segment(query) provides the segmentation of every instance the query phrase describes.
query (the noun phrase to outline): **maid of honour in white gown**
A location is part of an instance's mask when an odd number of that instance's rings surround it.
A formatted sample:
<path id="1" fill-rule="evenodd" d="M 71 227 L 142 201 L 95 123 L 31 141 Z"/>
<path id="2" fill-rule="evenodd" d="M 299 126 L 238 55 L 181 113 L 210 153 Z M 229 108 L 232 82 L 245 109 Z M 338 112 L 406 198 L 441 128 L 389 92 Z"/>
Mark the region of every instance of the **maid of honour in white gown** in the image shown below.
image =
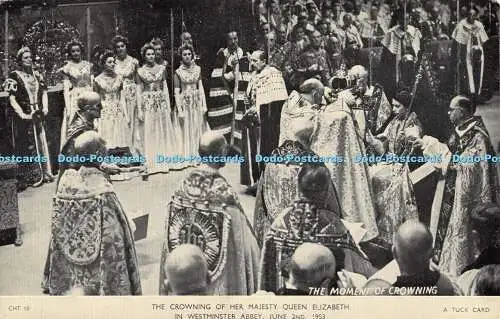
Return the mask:
<path id="1" fill-rule="evenodd" d="M 206 99 L 201 77 L 201 70 L 200 66 L 196 65 L 193 60 L 194 52 L 192 47 L 188 45 L 184 45 L 179 49 L 182 59 L 181 65 L 176 71 L 174 77 L 174 87 L 175 101 L 178 111 L 182 142 L 180 151 L 182 156 L 188 156 L 197 155 L 199 143 L 202 134 L 210 129 L 205 117 L 207 110 Z"/>
<path id="2" fill-rule="evenodd" d="M 143 139 L 144 150 L 144 154 L 146 158 L 146 164 L 149 174 L 160 173 L 166 173 L 171 168 L 179 166 L 171 163 L 158 161 L 158 155 L 167 155 L 171 156 L 180 154 L 177 139 L 180 134 L 179 130 L 173 125 L 171 118 L 170 98 L 166 80 L 165 66 L 156 64 L 154 47 L 148 43 L 140 50 L 145 63 L 143 66 L 138 69 L 137 93 L 138 97 L 137 124 L 135 131 L 138 139 Z"/>

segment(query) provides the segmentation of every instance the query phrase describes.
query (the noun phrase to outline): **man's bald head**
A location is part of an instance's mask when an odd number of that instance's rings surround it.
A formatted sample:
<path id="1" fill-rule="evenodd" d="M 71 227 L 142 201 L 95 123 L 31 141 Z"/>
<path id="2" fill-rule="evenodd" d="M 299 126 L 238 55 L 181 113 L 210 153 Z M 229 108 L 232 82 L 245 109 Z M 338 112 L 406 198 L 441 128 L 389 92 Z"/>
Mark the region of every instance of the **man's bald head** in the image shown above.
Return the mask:
<path id="1" fill-rule="evenodd" d="M 209 283 L 208 274 L 208 267 L 206 259 L 201 250 L 197 245 L 185 244 L 177 247 L 167 256 L 164 267 L 164 271 L 166 276 L 166 285 L 172 295 L 203 295 L 207 293 L 207 287 Z"/>
<path id="2" fill-rule="evenodd" d="M 429 261 L 432 256 L 433 242 L 433 238 L 428 228 L 420 222 L 415 220 L 409 220 L 400 226 L 395 235 L 393 249 L 392 249 L 394 257 L 402 269 L 403 268 L 413 270 L 424 270 L 421 268 L 429 266 Z"/>
<path id="3" fill-rule="evenodd" d="M 309 94 L 314 92 L 315 91 L 320 90 L 325 87 L 324 86 L 320 80 L 313 78 L 312 78 L 303 82 L 299 87 L 299 91 L 300 93 Z"/>
<path id="4" fill-rule="evenodd" d="M 101 99 L 99 94 L 95 92 L 85 92 L 80 95 L 80 96 L 77 101 L 77 105 L 79 109 L 83 109 L 87 106 L 91 106 L 100 103 Z"/>
<path id="5" fill-rule="evenodd" d="M 104 155 L 106 151 L 106 143 L 102 137 L 95 131 L 86 131 L 77 137 L 74 142 L 74 151 L 76 155 L 84 156 L 97 155 Z"/>
<path id="6" fill-rule="evenodd" d="M 311 101 L 315 104 L 320 104 L 322 100 L 322 98 L 324 94 L 325 88 L 321 81 L 315 78 L 312 78 L 305 81 L 301 84 L 299 88 L 299 92 L 304 95 L 310 95 L 314 101 Z"/>
<path id="7" fill-rule="evenodd" d="M 364 66 L 360 65 L 355 65 L 348 71 L 348 75 L 351 79 L 355 80 L 368 77 L 368 71 Z"/>
<path id="8" fill-rule="evenodd" d="M 78 98 L 77 102 L 77 106 L 79 110 L 80 115 L 84 116 L 88 122 L 92 123 L 96 118 L 100 118 L 102 108 L 100 95 L 95 92 L 85 92 Z"/>
<path id="9" fill-rule="evenodd" d="M 290 279 L 295 286 L 300 289 L 307 289 L 310 287 L 319 287 L 325 279 L 334 277 L 336 269 L 336 261 L 332 252 L 325 246 L 315 243 L 304 243 L 297 248 L 291 258 L 290 265 Z"/>

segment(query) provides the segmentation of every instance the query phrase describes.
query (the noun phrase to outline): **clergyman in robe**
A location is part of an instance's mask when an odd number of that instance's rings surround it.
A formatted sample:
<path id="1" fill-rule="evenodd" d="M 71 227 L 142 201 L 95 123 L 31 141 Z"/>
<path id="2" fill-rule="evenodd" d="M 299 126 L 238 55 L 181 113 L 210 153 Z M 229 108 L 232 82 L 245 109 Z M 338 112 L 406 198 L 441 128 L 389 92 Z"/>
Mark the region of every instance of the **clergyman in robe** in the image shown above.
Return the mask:
<path id="1" fill-rule="evenodd" d="M 414 62 L 416 61 L 421 49 L 421 34 L 418 29 L 405 23 L 410 20 L 408 15 L 406 20 L 403 12 L 397 13 L 398 19 L 398 24 L 386 32 L 382 41 L 383 50 L 380 63 L 377 77 L 377 81 L 383 86 L 389 100 L 392 100 L 397 90 L 399 84 L 402 82 L 407 86 L 411 85 L 414 79 L 412 69 L 414 72 Z"/>
<path id="2" fill-rule="evenodd" d="M 474 247 L 472 238 L 471 213 L 474 208 L 484 202 L 498 203 L 500 191 L 498 174 L 496 165 L 485 157 L 496 155 L 488 132 L 480 116 L 475 116 L 473 103 L 469 98 L 462 96 L 456 96 L 450 103 L 449 118 L 456 128 L 447 144 L 441 143 L 435 138 L 428 136 L 416 139 L 415 144 L 423 149 L 423 154 L 431 156 L 441 155 L 443 159 L 442 163 L 435 163 L 436 168 L 442 172 L 442 178 L 438 183 L 432 209 L 430 227 L 434 237 L 435 262 L 441 270 L 454 276 L 459 275 L 466 266 L 474 261 Z M 482 160 L 474 162 L 474 158 Z"/>
<path id="3" fill-rule="evenodd" d="M 468 17 L 460 21 L 453 32 L 452 38 L 456 43 L 456 63 L 458 63 L 458 68 L 454 74 L 458 77 L 457 82 L 460 94 L 466 94 L 470 95 L 474 98 L 481 93 L 483 81 L 484 63 L 484 54 L 483 45 L 488 39 L 483 24 L 477 20 L 477 14 L 474 8 L 468 11 Z"/>
<path id="4" fill-rule="evenodd" d="M 242 139 L 242 150 L 246 160 L 241 166 L 241 184 L 246 185 L 252 185 L 257 182 L 266 165 L 263 162 L 257 163 L 254 157 L 259 154 L 263 156 L 269 156 L 273 149 L 278 146 L 280 116 L 283 103 L 287 100 L 288 96 L 284 80 L 280 71 L 268 65 L 265 52 L 261 51 L 254 51 L 250 58 L 251 67 L 254 71 L 246 91 L 247 110 L 243 120 L 246 126 L 243 130 Z"/>
<path id="5" fill-rule="evenodd" d="M 66 169 L 60 178 L 54 202 L 49 250 L 44 273 L 42 287 L 45 293 L 52 295 L 62 295 L 75 288 L 81 288 L 85 295 L 142 295 L 139 273 L 139 266 L 136 254 L 132 232 L 126 215 L 114 190 L 105 173 L 99 169 L 100 163 L 90 160 L 91 155 L 102 156 L 106 154 L 105 143 L 95 131 L 86 131 L 74 140 L 74 154 L 87 159 L 76 166 Z"/>
<path id="6" fill-rule="evenodd" d="M 61 153 L 64 157 L 74 155 L 74 140 L 83 133 L 89 131 L 96 131 L 94 124 L 94 120 L 100 118 L 102 107 L 100 104 L 100 98 L 98 94 L 94 92 L 87 92 L 79 98 L 77 103 L 78 109 L 68 128 L 67 137 L 67 141 L 61 141 L 62 148 Z M 73 164 L 63 160 L 59 165 L 58 181 L 66 169 L 71 168 Z"/>
<path id="7" fill-rule="evenodd" d="M 249 79 L 247 59 L 241 47 L 239 47 L 238 34 L 234 31 L 227 33 L 227 47 L 219 49 L 217 56 L 216 67 L 212 70 L 209 96 L 207 118 L 209 125 L 211 129 L 224 135 L 235 151 L 241 153 L 241 118 L 245 112 L 245 108 L 243 98 Z"/>
<path id="8" fill-rule="evenodd" d="M 395 295 L 421 295 L 448 296 L 461 295 L 461 291 L 454 279 L 446 273 L 435 268 L 431 261 L 433 253 L 433 238 L 429 228 L 417 220 L 408 220 L 399 227 L 394 237 L 394 242 L 391 249 L 394 259 L 370 278 L 368 279 L 367 286 L 371 283 L 375 281 L 383 280 L 392 285 L 392 287 L 397 287 L 399 291 L 393 290 Z"/>
<path id="9" fill-rule="evenodd" d="M 301 84 L 297 91 L 292 91 L 290 94 L 288 99 L 283 106 L 280 118 L 280 128 L 279 145 L 290 139 L 294 140 L 295 132 L 291 124 L 297 119 L 304 118 L 313 122 L 317 122 L 317 115 L 321 107 L 323 96 L 325 93 L 325 88 L 319 79 L 308 79 Z"/>
<path id="10" fill-rule="evenodd" d="M 392 107 L 385 94 L 383 87 L 379 84 L 369 85 L 369 74 L 367 69 L 359 64 L 349 69 L 348 76 L 351 82 L 352 88 L 342 91 L 339 95 L 339 99 L 352 100 L 356 102 L 350 106 L 352 111 L 361 135 L 364 136 L 369 131 L 374 134 L 381 133 L 387 124 L 391 116 Z"/>
<path id="11" fill-rule="evenodd" d="M 95 120 L 101 117 L 102 104 L 100 104 L 101 98 L 96 92 L 84 92 L 79 98 L 77 102 L 78 109 L 75 113 L 70 125 L 68 127 L 66 137 L 67 139 L 61 143 L 62 147 L 60 154 L 61 160 L 59 164 L 58 181 L 67 169 L 76 167 L 80 167 L 78 163 L 71 162 L 68 158 L 75 156 L 74 141 L 82 134 L 89 131 L 96 131 L 94 124 Z M 110 175 L 128 172 L 138 171 L 141 169 L 137 167 L 126 168 L 124 167 L 120 168 L 115 164 L 104 161 L 100 163 L 100 170 L 106 174 Z"/>
<path id="12" fill-rule="evenodd" d="M 193 244 L 199 246 L 207 259 L 210 282 L 208 289 L 210 295 L 250 295 L 256 292 L 260 251 L 253 231 L 240 203 L 237 195 L 219 171 L 224 163 L 209 162 L 190 172 L 174 194 L 168 208 L 165 225 L 165 233 L 160 264 L 164 265 L 170 253 L 178 246 L 184 244 Z M 200 142 L 199 153 L 200 157 L 226 157 L 228 145 L 223 135 L 213 132 L 204 133 Z M 169 281 L 163 268 L 161 266 L 159 288 L 160 295 L 169 294 L 164 283 Z"/>

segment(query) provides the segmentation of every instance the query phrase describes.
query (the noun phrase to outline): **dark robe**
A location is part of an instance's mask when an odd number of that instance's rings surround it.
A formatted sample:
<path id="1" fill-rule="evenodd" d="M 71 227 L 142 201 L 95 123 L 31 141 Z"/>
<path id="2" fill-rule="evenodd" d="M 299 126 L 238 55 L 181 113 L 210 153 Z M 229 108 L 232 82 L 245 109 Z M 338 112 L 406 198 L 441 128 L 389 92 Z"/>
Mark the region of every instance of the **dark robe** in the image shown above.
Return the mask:
<path id="1" fill-rule="evenodd" d="M 236 193 L 218 171 L 208 168 L 192 170 L 175 193 L 172 200 L 169 204 L 165 224 L 165 233 L 161 255 L 159 283 L 159 295 L 168 295 L 165 283 L 166 275 L 164 271 L 165 262 L 169 253 L 179 245 L 184 244 L 194 244 L 200 247 L 208 261 L 208 273 L 210 278 L 209 295 L 250 295 L 256 292 L 260 251 L 251 226 L 243 210 Z"/>
<path id="2" fill-rule="evenodd" d="M 280 120 L 282 107 L 284 102 L 288 97 L 286 87 L 281 73 L 273 67 L 267 66 L 259 73 L 253 73 L 246 92 L 246 108 L 255 108 L 258 115 L 245 114 L 243 119 L 242 140 L 242 151 L 246 160 L 241 166 L 241 174 L 240 176 L 242 185 L 252 185 L 257 182 L 265 166 L 264 162 L 257 163 L 255 157 L 258 154 L 265 156 L 269 156 L 273 150 L 278 144 L 280 133 Z"/>
<path id="3" fill-rule="evenodd" d="M 398 85 L 401 85 L 401 82 L 410 87 L 414 80 L 414 63 L 403 63 L 403 57 L 408 54 L 413 56 L 416 62 L 420 49 L 420 41 L 421 35 L 419 30 L 409 25 L 406 33 L 397 25 L 389 30 L 385 35 L 382 41 L 383 48 L 378 73 L 375 80 L 383 86 L 389 101 L 395 96 Z"/>
<path id="4" fill-rule="evenodd" d="M 420 296 L 425 295 L 429 295 L 450 296 L 457 295 L 457 290 L 455 285 L 451 282 L 449 278 L 437 271 L 430 271 L 423 273 L 414 275 L 406 276 L 398 276 L 395 283 L 394 282 L 393 287 L 404 288 L 402 287 L 411 288 L 424 288 L 428 287 L 429 288 L 436 287 L 436 294 L 431 292 L 427 292 L 427 294 L 414 294 Z"/>
<path id="5" fill-rule="evenodd" d="M 446 33 L 445 32 L 446 27 L 444 25 L 441 21 L 429 19 L 421 23 L 420 29 L 422 34 L 422 39 L 425 41 L 435 40 Z"/>
<path id="6" fill-rule="evenodd" d="M 500 264 L 500 247 L 491 246 L 482 251 L 481 253 L 477 259 L 466 267 L 463 269 L 462 274 L 466 272 L 467 271 L 474 269 L 480 269 L 485 266 L 488 265 L 496 264 Z"/>
<path id="7" fill-rule="evenodd" d="M 12 136 L 15 156 L 28 156 L 32 157 L 41 156 L 46 156 L 49 162 L 51 157 L 48 153 L 48 146 L 44 130 L 44 123 L 42 111 L 42 98 L 43 92 L 47 89 L 42 77 L 39 73 L 35 72 L 29 75 L 21 71 L 12 71 L 4 85 L 4 89 L 8 92 L 10 96 L 14 96 L 21 109 L 26 115 L 30 114 L 34 109 L 37 113 L 33 114 L 33 119 L 29 120 L 21 119 L 10 107 L 12 122 Z M 23 189 L 27 186 L 42 183 L 46 168 L 44 163 L 34 163 L 18 163 L 17 174 L 18 188 Z"/>
<path id="8" fill-rule="evenodd" d="M 452 37 L 455 42 L 455 47 L 453 53 L 454 60 L 456 64 L 455 74 L 457 87 L 459 94 L 465 94 L 470 95 L 474 98 L 481 93 L 483 82 L 483 73 L 486 69 L 484 67 L 484 53 L 483 44 L 489 39 L 481 22 L 476 21 L 471 25 L 465 18 L 458 23 L 453 33 Z"/>
<path id="9" fill-rule="evenodd" d="M 16 185 L 16 171 L 17 165 L 8 163 L 0 163 L 0 246 L 7 245 L 14 243 L 17 236 L 16 231 L 20 224 L 19 216 L 18 195 Z"/>
<path id="10" fill-rule="evenodd" d="M 287 295 L 292 296 L 309 296 L 310 294 L 309 292 L 301 290 L 296 289 L 284 288 L 280 288 L 276 293 L 276 295 L 287 296 Z"/>
<path id="11" fill-rule="evenodd" d="M 436 285 L 440 277 L 439 272 L 435 271 L 430 271 L 423 274 L 414 275 L 410 276 L 398 276 L 396 281 L 392 286 L 399 287 L 430 287 Z"/>
<path id="12" fill-rule="evenodd" d="M 224 135 L 230 144 L 236 152 L 241 153 L 242 127 L 241 120 L 246 110 L 243 97 L 247 87 L 250 76 L 248 72 L 249 67 L 248 60 L 244 54 L 242 49 L 238 47 L 234 52 L 230 53 L 227 48 L 219 50 L 217 57 L 216 66 L 212 72 L 211 76 L 209 96 L 207 108 L 208 108 L 207 119 L 211 129 Z M 237 59 L 239 67 L 240 79 L 237 84 L 234 80 L 227 80 L 223 75 L 232 73 L 234 75 L 236 67 L 234 69 L 229 62 L 233 59 Z M 235 106 L 234 92 L 236 84 L 238 85 L 238 93 Z"/>
<path id="13" fill-rule="evenodd" d="M 449 103 L 453 96 L 453 81 L 448 80 L 452 72 L 452 64 L 449 55 L 449 51 L 451 48 L 451 41 L 446 40 L 434 41 L 426 44 L 425 51 L 421 56 L 420 63 L 420 67 L 417 71 L 422 76 L 418 84 L 414 99 L 412 106 L 412 110 L 417 114 L 418 118 L 422 124 L 423 132 L 428 135 L 433 136 L 439 139 L 446 139 L 450 134 L 452 127 L 447 114 Z"/>
<path id="14" fill-rule="evenodd" d="M 310 78 L 316 78 L 320 80 L 326 86 L 331 77 L 332 72 L 330 63 L 327 52 L 321 48 L 316 49 L 311 46 L 307 48 L 299 55 L 297 60 L 293 66 L 294 70 L 293 76 L 291 81 L 293 85 L 293 89 L 297 89 L 304 81 Z M 309 68 L 314 65 L 317 65 L 317 69 L 313 71 L 309 70 Z"/>
<path id="15" fill-rule="evenodd" d="M 276 292 L 283 287 L 288 276 L 290 259 L 297 247 L 306 242 L 319 243 L 329 248 L 335 256 L 338 267 L 353 272 L 370 277 L 376 270 L 364 256 L 353 239 L 350 233 L 341 220 L 335 213 L 324 208 L 324 197 L 323 200 L 312 201 L 307 199 L 301 199 L 294 202 L 292 206 L 285 209 L 276 217 L 265 239 L 262 252 L 259 283 L 259 290 Z"/>

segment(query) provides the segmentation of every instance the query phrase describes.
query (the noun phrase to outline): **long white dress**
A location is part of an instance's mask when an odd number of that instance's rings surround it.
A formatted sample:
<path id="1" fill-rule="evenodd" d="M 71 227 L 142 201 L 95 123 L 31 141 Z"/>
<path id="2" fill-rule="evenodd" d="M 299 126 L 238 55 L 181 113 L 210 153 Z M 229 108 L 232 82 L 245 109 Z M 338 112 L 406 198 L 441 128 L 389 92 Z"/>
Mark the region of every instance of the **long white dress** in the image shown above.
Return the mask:
<path id="1" fill-rule="evenodd" d="M 138 68 L 139 64 L 138 60 L 128 55 L 125 59 L 121 60 L 118 58 L 116 58 L 116 63 L 115 72 L 123 78 L 123 84 L 121 90 L 121 94 L 125 104 L 126 109 L 129 115 L 129 119 L 133 119 L 137 117 L 136 111 L 137 105 L 137 86 L 135 82 L 136 78 L 136 72 Z M 132 146 L 136 149 L 140 149 L 140 145 L 136 145 L 135 141 L 133 139 L 135 126 L 133 121 L 130 121 L 129 128 L 130 138 L 132 141 Z"/>
<path id="2" fill-rule="evenodd" d="M 175 77 L 175 89 L 181 89 L 175 99 L 179 116 L 181 135 L 181 141 L 180 155 L 187 156 L 196 156 L 198 153 L 198 148 L 200 139 L 203 134 L 210 129 L 204 115 L 207 111 L 206 99 L 201 77 L 201 69 L 198 65 L 192 64 L 189 66 L 182 65 L 176 70 Z"/>
<path id="3" fill-rule="evenodd" d="M 168 88 L 166 84 L 165 73 L 165 67 L 157 64 L 154 68 L 149 68 L 144 66 L 138 69 L 138 82 L 139 106 L 142 110 L 144 114 L 144 118 L 143 127 L 138 127 L 139 133 L 143 129 L 143 137 L 144 153 L 149 174 L 164 172 L 168 172 L 169 168 L 176 167 L 171 163 L 157 162 L 157 156 L 173 156 L 178 155 L 179 150 L 176 140 L 176 136 L 181 133 L 175 130 L 170 115 L 171 112 Z"/>
<path id="4" fill-rule="evenodd" d="M 119 76 L 111 77 L 103 73 L 95 78 L 94 85 L 94 89 L 101 97 L 101 101 L 102 107 L 101 116 L 98 122 L 97 128 L 100 135 L 106 142 L 108 148 L 131 146 L 131 138 L 129 132 L 129 127 L 128 123 L 129 116 L 122 95 L 123 79 Z"/>

